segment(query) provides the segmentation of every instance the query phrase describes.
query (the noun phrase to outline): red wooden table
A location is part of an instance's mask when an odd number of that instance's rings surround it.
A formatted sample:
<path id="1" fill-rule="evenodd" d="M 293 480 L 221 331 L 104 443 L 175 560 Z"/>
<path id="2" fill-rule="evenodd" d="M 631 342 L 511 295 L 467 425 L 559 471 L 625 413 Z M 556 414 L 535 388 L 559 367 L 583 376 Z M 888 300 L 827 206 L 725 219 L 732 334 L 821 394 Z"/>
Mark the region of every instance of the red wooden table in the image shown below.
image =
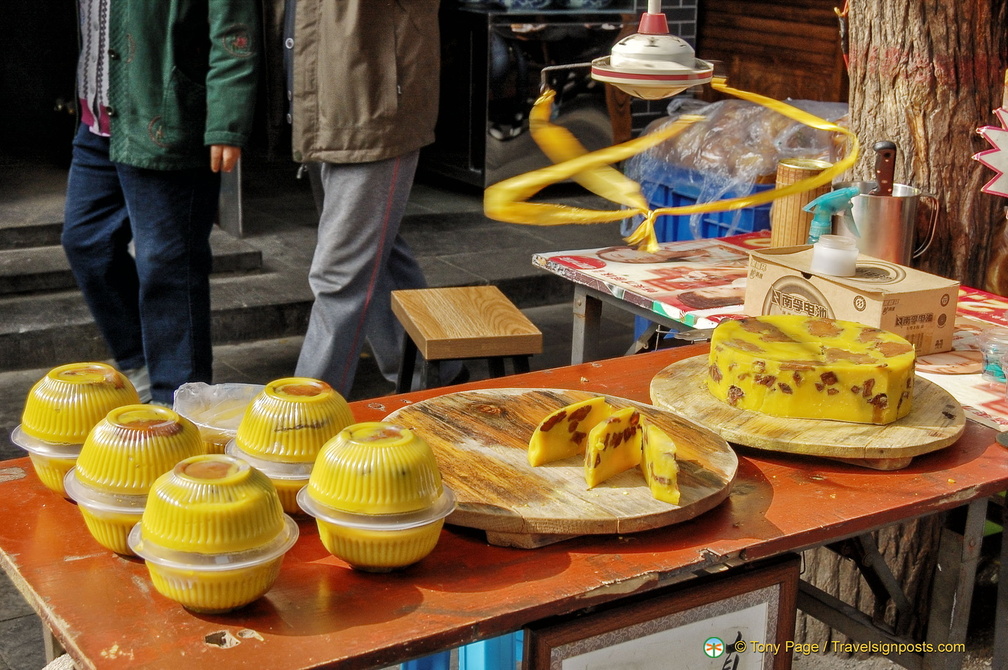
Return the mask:
<path id="1" fill-rule="evenodd" d="M 743 451 L 732 496 L 714 510 L 683 524 L 633 535 L 579 538 L 531 550 L 490 547 L 479 532 L 447 526 L 433 554 L 404 572 L 380 575 L 356 572 L 328 554 L 319 542 L 313 522 L 301 522 L 301 539 L 287 556 L 278 581 L 267 595 L 243 610 L 223 615 L 194 615 L 153 591 L 143 562 L 117 556 L 95 544 L 75 507 L 40 485 L 26 458 L 0 464 L 0 565 L 80 668 L 323 667 L 378 667 L 520 629 L 527 624 L 637 594 L 688 578 L 705 569 L 735 565 L 856 536 L 899 521 L 967 506 L 972 512 L 985 507 L 988 496 L 1008 488 L 1008 452 L 995 441 L 995 431 L 969 422 L 963 437 L 952 447 L 917 458 L 903 471 L 881 472 L 822 460 Z M 460 389 L 500 386 L 586 389 L 647 402 L 650 378 L 672 361 L 707 351 L 699 345 L 468 384 Z M 433 390 L 352 404 L 356 420 L 377 420 L 407 403 L 445 391 Z M 228 648 L 209 643 L 229 635 L 240 643 Z M 971 592 L 953 594 L 968 610 Z M 958 585 L 971 587 L 972 572 L 967 573 Z M 962 611 L 952 611 L 950 621 L 966 618 Z"/>

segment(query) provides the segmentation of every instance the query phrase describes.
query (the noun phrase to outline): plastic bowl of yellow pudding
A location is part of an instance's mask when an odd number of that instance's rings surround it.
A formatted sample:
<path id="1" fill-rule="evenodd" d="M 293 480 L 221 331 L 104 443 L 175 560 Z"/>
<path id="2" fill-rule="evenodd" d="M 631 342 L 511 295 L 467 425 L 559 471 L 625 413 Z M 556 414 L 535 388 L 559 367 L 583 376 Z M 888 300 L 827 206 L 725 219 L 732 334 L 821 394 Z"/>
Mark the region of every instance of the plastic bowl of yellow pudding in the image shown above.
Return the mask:
<path id="1" fill-rule="evenodd" d="M 253 400 L 265 387 L 260 384 L 229 383 L 212 385 L 201 382 L 183 384 L 174 394 L 173 409 L 193 422 L 199 430 L 200 434 L 207 446 L 207 453 L 225 453 L 226 444 L 235 438 L 238 427 L 246 410 Z"/>
<path id="2" fill-rule="evenodd" d="M 324 444 L 353 421 L 353 416 L 345 399 L 327 383 L 311 378 L 292 377 L 275 380 L 266 385 L 247 408 L 239 424 L 235 439 L 238 448 L 251 456 L 270 461 L 312 463 Z"/>
<path id="3" fill-rule="evenodd" d="M 302 514 L 295 497 L 297 492 L 306 484 L 313 465 L 324 444 L 353 422 L 353 415 L 345 399 L 325 382 L 310 378 L 292 377 L 271 381 L 255 398 L 247 408 L 239 424 L 235 437 L 225 448 L 225 453 L 244 459 L 271 478 L 280 496 L 285 512 L 292 514 Z"/>
<path id="4" fill-rule="evenodd" d="M 154 587 L 161 594 L 195 612 L 220 613 L 241 607 L 263 596 L 275 583 L 285 554 L 298 540 L 298 526 L 284 511 L 270 479 L 243 460 L 220 454 L 208 454 L 185 459 L 157 480 L 151 490 L 140 522 L 130 531 L 128 543 L 132 551 L 145 560 Z"/>
<path id="5" fill-rule="evenodd" d="M 225 450 L 226 454 L 245 461 L 268 477 L 273 484 L 280 499 L 283 509 L 286 513 L 299 516 L 304 514 L 298 505 L 296 497 L 300 489 L 307 485 L 313 466 L 315 462 L 294 462 L 286 463 L 258 458 L 247 453 L 238 448 L 235 440 L 231 440 L 226 446 Z"/>
<path id="6" fill-rule="evenodd" d="M 308 514 L 316 518 L 321 541 L 328 551 L 356 569 L 372 572 L 385 572 L 409 566 L 421 560 L 434 550 L 446 517 L 455 509 L 455 498 L 451 490 L 443 484 L 433 452 L 425 440 L 408 429 L 384 422 L 366 422 L 349 426 L 327 443 L 319 455 L 306 486 L 297 495 L 298 504 Z"/>
<path id="7" fill-rule="evenodd" d="M 86 439 L 74 466 L 65 476 L 64 485 L 68 496 L 77 502 L 88 529 L 99 544 L 121 554 L 131 554 L 126 541 L 127 534 L 142 514 L 150 488 L 159 477 L 185 458 L 205 454 L 205 447 L 194 424 L 170 409 L 152 405 L 136 404 L 115 408 L 95 426 Z"/>
<path id="8" fill-rule="evenodd" d="M 64 480 L 67 472 L 73 467 L 88 433 L 111 410 L 119 406 L 140 402 L 135 389 L 126 377 L 105 363 L 85 362 L 59 366 L 51 370 L 33 386 L 26 398 L 21 424 L 12 431 L 11 440 L 28 453 L 36 473 L 44 486 L 65 497 Z"/>

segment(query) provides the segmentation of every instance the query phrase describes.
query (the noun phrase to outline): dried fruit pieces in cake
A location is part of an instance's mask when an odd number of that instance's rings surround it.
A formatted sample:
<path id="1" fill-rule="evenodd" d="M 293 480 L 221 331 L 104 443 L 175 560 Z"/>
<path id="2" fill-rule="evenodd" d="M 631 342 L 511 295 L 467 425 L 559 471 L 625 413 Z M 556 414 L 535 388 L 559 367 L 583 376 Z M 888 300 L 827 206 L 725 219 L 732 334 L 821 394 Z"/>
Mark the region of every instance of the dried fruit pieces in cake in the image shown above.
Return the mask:
<path id="1" fill-rule="evenodd" d="M 915 357 L 914 346 L 897 334 L 848 321 L 808 317 L 800 315 L 770 315 L 723 322 L 714 330 L 708 362 L 707 387 L 713 395 L 734 407 L 782 417 L 828 419 L 871 424 L 888 424 L 908 414 L 912 404 Z"/>
<path id="2" fill-rule="evenodd" d="M 631 406 L 617 411 L 596 426 L 589 432 L 585 451 L 584 469 L 586 483 L 589 489 L 620 473 L 638 466 L 641 461 L 642 424 L 639 411 Z"/>
<path id="3" fill-rule="evenodd" d="M 679 467 L 675 457 L 677 449 L 675 443 L 669 435 L 653 424 L 645 423 L 642 444 L 642 456 L 640 467 L 652 495 L 655 499 L 672 504 L 678 504 L 680 499 L 680 491 L 678 487 L 678 479 Z"/>
<path id="4" fill-rule="evenodd" d="M 547 416 L 534 431 L 529 443 L 528 459 L 531 466 L 539 466 L 583 453 L 589 431 L 597 424 L 611 415 L 612 409 L 604 397 L 600 396 L 565 406 Z"/>

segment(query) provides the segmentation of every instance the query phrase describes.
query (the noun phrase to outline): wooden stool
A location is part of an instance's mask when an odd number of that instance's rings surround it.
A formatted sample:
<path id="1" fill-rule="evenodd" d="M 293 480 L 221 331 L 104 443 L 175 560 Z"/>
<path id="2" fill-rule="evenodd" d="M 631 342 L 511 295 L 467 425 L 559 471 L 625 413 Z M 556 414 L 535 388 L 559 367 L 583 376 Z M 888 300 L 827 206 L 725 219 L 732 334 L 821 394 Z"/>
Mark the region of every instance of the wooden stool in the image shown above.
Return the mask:
<path id="1" fill-rule="evenodd" d="M 427 388 L 441 385 L 440 362 L 446 360 L 487 358 L 491 377 L 505 376 L 504 360 L 510 358 L 515 372 L 529 372 L 529 356 L 542 353 L 542 334 L 496 286 L 466 286 L 392 291 L 392 310 L 406 331 L 402 364 L 397 385 L 398 392 L 410 392 L 417 351 L 422 355 L 420 387 Z"/>

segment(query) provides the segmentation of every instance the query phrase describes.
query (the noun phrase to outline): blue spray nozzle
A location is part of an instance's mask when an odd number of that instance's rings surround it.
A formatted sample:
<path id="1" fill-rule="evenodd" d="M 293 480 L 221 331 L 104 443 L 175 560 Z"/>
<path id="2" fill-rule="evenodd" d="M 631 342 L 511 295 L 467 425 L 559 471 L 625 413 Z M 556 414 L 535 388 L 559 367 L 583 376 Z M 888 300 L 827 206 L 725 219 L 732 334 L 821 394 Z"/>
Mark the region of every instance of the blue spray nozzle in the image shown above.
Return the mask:
<path id="1" fill-rule="evenodd" d="M 860 237 L 851 212 L 853 198 L 861 193 L 858 186 L 851 186 L 828 192 L 816 198 L 804 206 L 802 210 L 813 213 L 807 244 L 814 244 L 822 234 L 830 234 L 832 227 L 832 219 L 834 215 L 842 215 L 845 223 L 855 237 Z"/>

